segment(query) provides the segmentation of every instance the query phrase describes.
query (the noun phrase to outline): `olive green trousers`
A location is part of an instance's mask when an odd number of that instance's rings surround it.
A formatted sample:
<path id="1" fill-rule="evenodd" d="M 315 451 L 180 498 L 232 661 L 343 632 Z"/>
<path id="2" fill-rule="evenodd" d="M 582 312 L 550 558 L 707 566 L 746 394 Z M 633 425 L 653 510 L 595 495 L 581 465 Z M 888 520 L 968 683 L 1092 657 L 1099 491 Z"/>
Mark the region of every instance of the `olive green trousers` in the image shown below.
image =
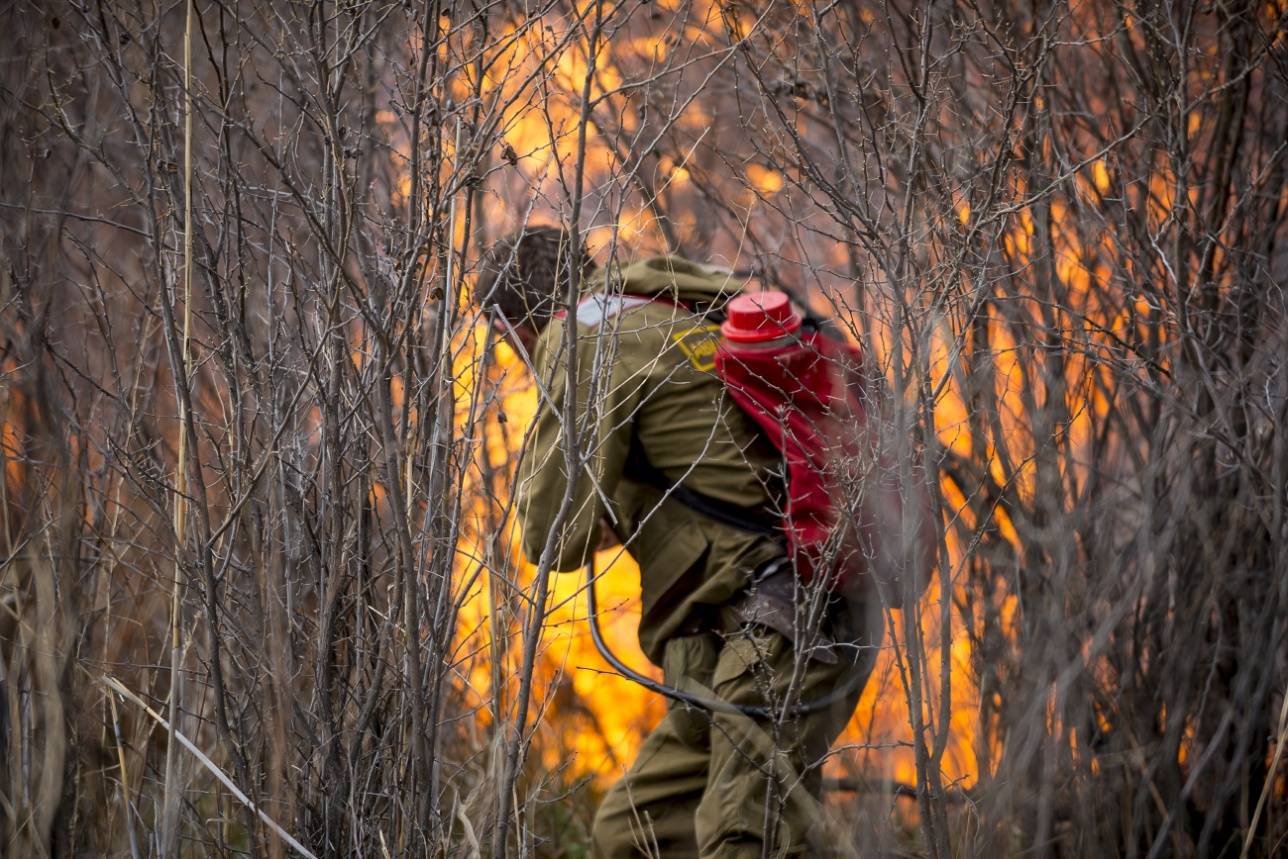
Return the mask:
<path id="1" fill-rule="evenodd" d="M 857 704 L 863 683 L 856 681 L 854 691 L 825 710 L 775 722 L 742 715 L 714 714 L 671 701 L 667 715 L 646 739 L 629 771 L 607 794 L 596 815 L 592 831 L 593 856 L 599 859 L 698 857 L 702 859 L 759 859 L 763 856 L 854 856 L 853 849 L 829 838 L 819 799 L 821 768 L 833 741 L 839 736 Z M 870 673 L 872 661 L 868 652 L 855 661 L 852 648 L 830 663 L 800 657 L 790 639 L 763 626 L 753 625 L 729 636 L 707 633 L 676 638 L 667 643 L 662 667 L 666 682 L 681 689 L 742 704 L 762 705 L 821 698 L 858 673 Z"/>

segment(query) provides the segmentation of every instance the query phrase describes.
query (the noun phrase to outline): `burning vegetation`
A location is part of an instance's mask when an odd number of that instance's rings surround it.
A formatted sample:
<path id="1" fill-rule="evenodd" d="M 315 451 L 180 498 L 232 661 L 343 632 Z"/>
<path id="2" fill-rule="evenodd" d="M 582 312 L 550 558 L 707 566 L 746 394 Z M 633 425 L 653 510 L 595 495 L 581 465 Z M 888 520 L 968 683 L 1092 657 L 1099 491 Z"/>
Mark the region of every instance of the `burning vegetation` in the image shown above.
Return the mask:
<path id="1" fill-rule="evenodd" d="M 884 436 L 930 479 L 939 529 L 934 580 L 915 608 L 886 611 L 886 641 L 855 716 L 823 766 L 831 826 L 862 855 L 1273 856 L 1288 847 L 1288 318 L 1288 7 L 1286 3 L 918 3 L 667 0 L 196 2 L 158 7 L 129 0 L 7 4 L 0 89 L 0 459 L 0 831 L 8 856 L 586 856 L 592 811 L 666 705 L 612 672 L 589 642 L 585 582 L 522 557 L 513 509 L 517 459 L 539 399 L 523 357 L 496 338 L 473 293 L 481 249 L 522 224 L 568 224 L 602 266 L 664 252 L 725 267 L 747 282 L 790 290 L 863 349 Z M 613 648 L 641 670 L 637 567 L 619 547 L 598 553 L 600 621 Z"/>

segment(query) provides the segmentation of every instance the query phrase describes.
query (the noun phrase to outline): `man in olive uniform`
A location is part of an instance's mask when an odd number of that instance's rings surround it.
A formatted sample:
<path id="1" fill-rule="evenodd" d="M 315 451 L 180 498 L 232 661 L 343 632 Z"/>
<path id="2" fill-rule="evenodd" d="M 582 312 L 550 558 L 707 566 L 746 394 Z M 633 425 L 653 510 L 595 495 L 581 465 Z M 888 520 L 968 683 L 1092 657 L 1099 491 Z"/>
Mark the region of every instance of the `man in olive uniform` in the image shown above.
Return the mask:
<path id="1" fill-rule="evenodd" d="M 872 647 L 879 636 L 879 615 L 850 606 L 813 613 L 778 540 L 700 512 L 666 491 L 657 474 L 753 522 L 773 508 L 782 458 L 731 400 L 712 368 L 720 327 L 708 316 L 741 289 L 731 276 L 676 257 L 652 258 L 603 272 L 583 256 L 572 264 L 566 233 L 535 227 L 499 242 L 484 257 L 478 289 L 498 328 L 530 356 L 543 395 L 524 453 L 516 496 L 525 554 L 535 564 L 550 550 L 553 570 L 582 569 L 610 528 L 639 563 L 642 595 L 639 637 L 644 653 L 663 669 L 664 683 L 694 694 L 779 711 L 777 720 L 718 712 L 669 701 L 667 715 L 644 742 L 632 767 L 606 796 L 595 817 L 592 834 L 595 857 L 761 857 L 764 842 L 770 840 L 770 855 L 851 855 L 826 837 L 819 797 L 821 763 L 857 704 Z M 849 687 L 835 704 L 805 715 L 791 713 L 791 703 L 819 698 Z M 564 422 L 569 417 L 582 463 L 574 476 L 566 468 Z M 580 285 L 574 320 L 559 312 L 571 281 Z M 567 363 L 575 354 L 575 388 L 570 399 Z"/>

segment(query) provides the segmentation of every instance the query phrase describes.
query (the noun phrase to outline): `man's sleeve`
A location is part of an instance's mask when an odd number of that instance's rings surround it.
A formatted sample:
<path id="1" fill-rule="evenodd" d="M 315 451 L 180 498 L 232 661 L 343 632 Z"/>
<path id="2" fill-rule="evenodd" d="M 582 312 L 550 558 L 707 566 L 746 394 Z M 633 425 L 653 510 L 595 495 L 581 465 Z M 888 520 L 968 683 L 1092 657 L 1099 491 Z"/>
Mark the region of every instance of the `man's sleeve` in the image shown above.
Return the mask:
<path id="1" fill-rule="evenodd" d="M 568 351 L 564 345 L 564 320 L 554 319 L 547 328 L 537 349 L 537 373 L 542 387 L 535 425 L 524 448 L 517 498 L 517 510 L 523 530 L 523 550 L 530 563 L 538 564 L 566 493 L 571 492 L 571 502 L 554 546 L 553 570 L 573 571 L 586 563 L 598 542 L 599 524 L 618 485 L 629 452 L 635 414 L 643 398 L 647 370 L 633 367 L 624 352 L 640 338 L 633 332 L 618 339 L 611 331 L 582 329 L 578 335 L 576 386 L 573 423 L 575 479 L 570 479 L 564 444 L 564 424 L 570 410 L 566 374 Z"/>

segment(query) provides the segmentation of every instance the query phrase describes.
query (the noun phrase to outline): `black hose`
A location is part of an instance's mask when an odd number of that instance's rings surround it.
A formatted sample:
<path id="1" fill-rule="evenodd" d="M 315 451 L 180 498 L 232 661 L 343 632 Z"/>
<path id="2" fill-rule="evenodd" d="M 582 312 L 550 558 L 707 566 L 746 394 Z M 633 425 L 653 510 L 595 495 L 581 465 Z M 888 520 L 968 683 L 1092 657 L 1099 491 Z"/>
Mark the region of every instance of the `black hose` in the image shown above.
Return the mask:
<path id="1" fill-rule="evenodd" d="M 690 693 L 651 679 L 633 670 L 612 652 L 603 637 L 598 621 L 598 608 L 596 594 L 596 574 L 593 559 L 586 564 L 588 600 L 588 618 L 592 639 L 600 655 L 621 675 L 649 690 L 685 704 L 713 712 L 748 716 L 759 719 L 772 720 L 778 717 L 797 717 L 822 711 L 843 700 L 861 688 L 868 678 L 869 670 L 860 670 L 866 655 L 876 653 L 876 647 L 858 647 L 852 665 L 853 672 L 842 685 L 820 698 L 796 704 L 786 709 L 755 705 L 738 704 L 721 699 Z"/>

